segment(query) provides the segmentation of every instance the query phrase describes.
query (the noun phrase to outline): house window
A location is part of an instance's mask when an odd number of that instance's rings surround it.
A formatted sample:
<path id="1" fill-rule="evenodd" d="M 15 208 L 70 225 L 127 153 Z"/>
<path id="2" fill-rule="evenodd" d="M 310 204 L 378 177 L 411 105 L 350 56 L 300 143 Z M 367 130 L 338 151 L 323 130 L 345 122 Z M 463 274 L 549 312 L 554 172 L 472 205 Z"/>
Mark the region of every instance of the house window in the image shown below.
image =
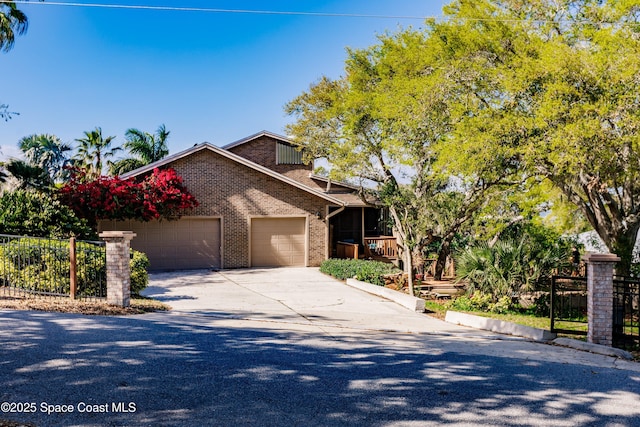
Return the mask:
<path id="1" fill-rule="evenodd" d="M 276 164 L 303 165 L 302 156 L 302 152 L 292 145 L 280 142 L 276 142 Z"/>

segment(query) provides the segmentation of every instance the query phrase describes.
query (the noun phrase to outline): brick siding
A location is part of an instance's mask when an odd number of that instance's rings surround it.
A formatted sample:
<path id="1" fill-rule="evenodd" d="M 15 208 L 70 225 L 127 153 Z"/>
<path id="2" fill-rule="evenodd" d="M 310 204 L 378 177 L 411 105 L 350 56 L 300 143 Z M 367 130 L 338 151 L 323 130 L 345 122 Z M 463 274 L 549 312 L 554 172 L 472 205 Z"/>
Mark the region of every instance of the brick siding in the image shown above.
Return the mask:
<path id="1" fill-rule="evenodd" d="M 188 215 L 199 216 L 221 216 L 222 223 L 223 268 L 249 267 L 249 216 L 309 216 L 309 266 L 318 266 L 326 257 L 327 228 L 325 223 L 316 217 L 315 212 L 324 212 L 327 202 L 323 199 L 205 149 L 176 160 L 165 166 L 174 168 L 183 179 L 184 184 L 201 204 Z M 276 143 L 270 138 L 261 138 L 263 140 L 242 145 L 251 147 L 255 155 L 250 159 L 257 162 L 256 153 L 262 153 L 266 159 L 267 145 Z M 263 164 L 268 167 L 276 167 L 274 153 L 273 164 Z M 308 178 L 310 169 L 305 172 Z M 276 148 L 273 144 L 271 153 Z"/>
<path id="2" fill-rule="evenodd" d="M 313 164 L 302 165 L 276 164 L 276 148 L 277 140 L 271 137 L 265 135 L 231 148 L 227 151 L 229 151 L 272 170 L 296 180 L 306 185 L 313 187 L 317 187 L 316 183 L 308 177 L 313 172 Z"/>

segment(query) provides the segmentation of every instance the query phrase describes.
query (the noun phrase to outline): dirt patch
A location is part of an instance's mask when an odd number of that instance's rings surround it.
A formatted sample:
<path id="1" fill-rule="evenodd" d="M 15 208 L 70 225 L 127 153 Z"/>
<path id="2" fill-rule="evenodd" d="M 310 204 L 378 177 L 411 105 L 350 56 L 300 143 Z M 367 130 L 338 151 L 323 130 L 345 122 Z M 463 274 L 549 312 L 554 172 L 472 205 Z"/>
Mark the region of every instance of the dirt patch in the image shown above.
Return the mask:
<path id="1" fill-rule="evenodd" d="M 88 315 L 133 315 L 159 311 L 166 311 L 172 308 L 156 300 L 144 298 L 132 298 L 130 307 L 124 308 L 110 305 L 103 302 L 87 301 L 58 298 L 30 298 L 0 297 L 0 309 L 31 310 L 52 312 L 73 313 Z M 1 423 L 0 427 L 4 427 Z"/>

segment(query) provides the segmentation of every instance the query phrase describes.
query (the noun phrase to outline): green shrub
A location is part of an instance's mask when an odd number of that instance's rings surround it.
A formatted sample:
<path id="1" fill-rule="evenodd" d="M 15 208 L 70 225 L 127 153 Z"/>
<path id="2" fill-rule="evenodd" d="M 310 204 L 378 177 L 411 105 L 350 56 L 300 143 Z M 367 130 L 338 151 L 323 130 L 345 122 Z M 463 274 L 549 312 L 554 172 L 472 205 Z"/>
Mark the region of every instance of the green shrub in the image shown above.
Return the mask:
<path id="1" fill-rule="evenodd" d="M 527 308 L 527 312 L 539 317 L 549 317 L 550 313 L 550 292 L 542 292 L 535 297 L 531 306 Z"/>
<path id="2" fill-rule="evenodd" d="M 70 286 L 69 251 L 67 242 L 59 240 L 27 238 L 17 238 L 10 241 L 0 246 L 0 274 L 3 278 L 3 282 L 8 285 L 39 292 L 68 293 Z"/>
<path id="3" fill-rule="evenodd" d="M 69 294 L 70 290 L 70 271 L 69 242 L 65 240 L 26 238 L 17 238 L 0 245 L 0 284 L 41 292 Z M 106 283 L 106 266 L 105 247 L 88 242 L 76 242 L 77 280 L 78 296 L 98 296 L 100 285 Z M 138 294 L 147 286 L 148 280 L 147 268 L 150 264 L 145 254 L 133 250 L 133 255 L 130 261 L 131 273 L 131 294 Z"/>
<path id="4" fill-rule="evenodd" d="M 42 237 L 67 237 L 74 235 L 83 238 L 94 238 L 94 233 L 86 221 L 78 218 L 72 210 L 47 194 L 26 190 L 16 190 L 11 192 L 5 192 L 0 195 L 0 233 L 4 234 L 23 235 Z"/>
<path id="5" fill-rule="evenodd" d="M 148 284 L 148 274 L 147 270 L 150 265 L 148 258 L 144 253 L 138 251 L 132 250 L 133 255 L 130 261 L 131 275 L 130 283 L 131 289 L 131 293 L 134 295 L 140 295 L 140 293 Z"/>
<path id="6" fill-rule="evenodd" d="M 402 272 L 391 264 L 376 261 L 349 259 L 330 259 L 325 261 L 321 264 L 320 271 L 342 280 L 352 278 L 380 286 L 384 285 L 383 275 Z"/>
<path id="7" fill-rule="evenodd" d="M 498 240 L 493 246 L 483 243 L 467 248 L 458 255 L 456 268 L 459 280 L 466 280 L 468 292 L 472 293 L 479 292 L 493 296 L 494 303 L 504 296 L 511 297 L 537 290 L 549 281 L 551 276 L 555 270 L 565 267 L 569 262 L 571 254 L 571 243 L 560 238 L 552 242 L 547 241 L 533 233 L 523 232 L 522 234 Z"/>
<path id="8" fill-rule="evenodd" d="M 497 302 L 491 303 L 488 307 L 488 311 L 495 313 L 506 313 L 514 310 L 515 306 L 513 303 L 512 298 L 507 296 L 502 296 L 504 297 L 499 298 Z"/>
<path id="9" fill-rule="evenodd" d="M 464 311 L 487 311 L 488 307 L 491 302 L 491 296 L 485 294 L 479 293 L 475 293 L 469 296 L 467 295 L 463 295 L 454 299 L 449 303 L 448 308 L 455 310 Z"/>
<path id="10" fill-rule="evenodd" d="M 513 311 L 518 308 L 517 304 L 514 304 L 511 298 L 507 296 L 500 297 L 496 302 L 491 301 L 493 296 L 477 292 L 469 296 L 465 295 L 461 296 L 452 300 L 447 306 L 448 309 L 463 311 L 480 311 L 496 313 L 505 313 Z"/>

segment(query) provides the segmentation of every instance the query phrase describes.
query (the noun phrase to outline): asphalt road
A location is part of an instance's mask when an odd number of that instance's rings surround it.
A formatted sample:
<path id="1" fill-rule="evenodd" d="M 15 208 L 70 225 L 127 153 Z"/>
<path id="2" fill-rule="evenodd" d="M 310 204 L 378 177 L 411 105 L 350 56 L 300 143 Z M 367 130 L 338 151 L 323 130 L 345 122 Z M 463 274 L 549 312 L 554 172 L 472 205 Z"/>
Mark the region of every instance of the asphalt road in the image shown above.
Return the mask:
<path id="1" fill-rule="evenodd" d="M 326 292 L 318 294 L 319 279 L 309 278 L 314 284 L 305 300 L 303 284 L 295 279 L 296 296 L 284 301 L 273 296 L 288 294 L 266 285 L 272 276 L 251 273 L 249 279 L 237 272 L 191 277 L 198 285 L 189 285 L 189 279 L 178 285 L 167 277 L 155 278 L 151 290 L 179 308 L 172 313 L 160 313 L 131 317 L 104 317 L 0 310 L 0 411 L 0 418 L 31 423 L 40 426 L 185 426 L 203 425 L 310 426 L 356 425 L 361 426 L 502 425 L 537 426 L 640 426 L 640 367 L 633 362 L 459 328 L 412 313 L 396 324 L 390 320 L 388 330 L 366 326 L 367 308 L 372 319 L 381 317 L 374 310 L 396 310 L 381 300 L 342 287 L 338 282 L 326 282 Z M 216 293 L 193 290 L 191 286 L 223 291 L 237 287 L 237 300 L 230 297 L 227 311 L 219 301 L 207 309 L 203 297 L 216 299 Z M 321 302 L 317 318 L 308 315 Z M 281 276 L 272 283 L 287 286 Z M 368 303 L 351 302 L 354 295 Z M 333 307 L 326 304 L 332 299 L 338 302 Z"/>

